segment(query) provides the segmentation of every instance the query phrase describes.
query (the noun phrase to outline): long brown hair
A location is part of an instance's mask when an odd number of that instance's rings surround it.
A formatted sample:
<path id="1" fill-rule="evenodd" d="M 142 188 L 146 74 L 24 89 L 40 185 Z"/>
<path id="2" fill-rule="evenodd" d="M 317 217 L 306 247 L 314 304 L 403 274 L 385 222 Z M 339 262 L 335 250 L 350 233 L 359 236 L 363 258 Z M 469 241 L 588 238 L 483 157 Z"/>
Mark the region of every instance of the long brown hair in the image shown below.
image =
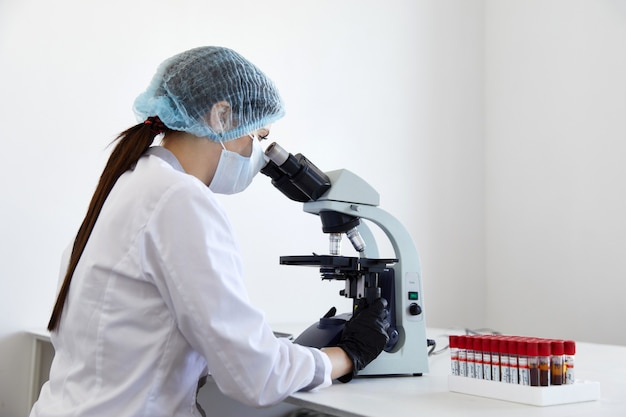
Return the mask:
<path id="1" fill-rule="evenodd" d="M 149 119 L 145 122 L 134 126 L 121 133 L 112 143 L 117 142 L 101 175 L 99 182 L 89 205 L 87 212 L 75 238 L 67 270 L 47 327 L 49 331 L 59 330 L 60 321 L 73 274 L 75 270 L 106 199 L 116 182 L 122 174 L 133 167 L 142 155 L 151 145 L 156 135 L 161 132 L 167 130 L 156 117 Z"/>

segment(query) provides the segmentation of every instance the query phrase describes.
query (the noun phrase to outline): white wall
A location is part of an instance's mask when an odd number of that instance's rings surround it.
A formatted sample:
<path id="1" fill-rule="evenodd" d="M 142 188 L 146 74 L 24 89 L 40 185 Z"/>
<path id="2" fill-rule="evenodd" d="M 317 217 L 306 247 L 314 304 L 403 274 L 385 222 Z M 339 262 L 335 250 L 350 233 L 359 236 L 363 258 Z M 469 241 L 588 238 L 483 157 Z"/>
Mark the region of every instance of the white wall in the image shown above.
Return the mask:
<path id="1" fill-rule="evenodd" d="M 278 83 L 287 104 L 288 116 L 274 126 L 272 137 L 290 151 L 303 153 L 324 170 L 346 167 L 362 176 L 381 192 L 381 206 L 401 219 L 415 239 L 422 258 L 427 321 L 430 326 L 488 326 L 507 332 L 626 344 L 625 334 L 603 330 L 605 321 L 623 322 L 626 309 L 619 296 L 625 291 L 626 213 L 625 131 L 626 89 L 626 4 L 625 0 L 579 1 L 554 0 L 306 1 L 295 3 L 288 0 L 211 2 L 190 1 L 85 2 L 77 0 L 5 0 L 0 5 L 0 121 L 3 148 L 0 154 L 1 201 L 0 234 L 0 416 L 25 416 L 29 348 L 23 330 L 45 326 L 54 297 L 60 252 L 76 231 L 108 153 L 107 144 L 119 132 L 134 122 L 130 109 L 133 98 L 146 86 L 158 63 L 176 52 L 206 43 L 234 47 L 264 69 Z M 328 251 L 317 219 L 273 189 L 266 178 L 260 177 L 246 193 L 224 199 L 243 245 L 250 296 L 271 322 L 313 320 L 331 305 L 348 306 L 336 293 L 340 283 L 321 283 L 314 269 L 278 266 L 279 255 Z"/>
<path id="2" fill-rule="evenodd" d="M 603 330 L 605 321 L 620 323 L 626 318 L 626 307 L 619 297 L 625 290 L 626 219 L 625 115 L 626 105 L 626 2 L 622 0 L 584 1 L 549 0 L 425 1 L 303 1 L 296 3 L 287 0 L 211 2 L 190 1 L 85 2 L 77 0 L 5 0 L 0 5 L 0 121 L 3 148 L 0 154 L 1 201 L 0 236 L 0 417 L 25 416 L 29 353 L 25 329 L 45 327 L 54 296 L 60 252 L 75 233 L 108 153 L 105 144 L 134 121 L 130 108 L 133 99 L 146 85 L 159 61 L 179 51 L 206 43 L 234 47 L 264 69 L 280 87 L 288 107 L 288 117 L 274 126 L 272 138 L 292 152 L 302 152 L 325 171 L 345 167 L 361 175 L 381 192 L 381 206 L 397 216 L 413 235 L 422 256 L 427 321 L 430 326 L 488 326 L 507 332 L 626 344 L 624 333 Z M 224 199 L 242 242 L 251 297 L 271 322 L 313 320 L 330 305 L 347 306 L 336 294 L 338 283 L 320 283 L 315 270 L 278 266 L 279 255 L 327 251 L 318 221 L 272 188 L 261 176 L 247 193 Z"/>
<path id="3" fill-rule="evenodd" d="M 54 298 L 60 253 L 76 232 L 107 156 L 107 145 L 117 133 L 135 122 L 130 109 L 134 97 L 144 89 L 159 62 L 177 52 L 206 43 L 235 48 L 265 70 L 279 85 L 287 105 L 288 116 L 273 127 L 272 138 L 294 153 L 301 152 L 324 170 L 347 168 L 361 175 L 381 192 L 381 206 L 399 218 L 408 227 L 422 255 L 427 322 L 432 326 L 482 325 L 484 309 L 484 237 L 482 61 L 482 1 L 344 0 L 288 1 L 126 1 L 88 2 L 76 0 L 5 0 L 0 3 L 0 121 L 3 148 L 0 157 L 2 185 L 0 309 L 0 416 L 25 416 L 29 353 L 25 329 L 45 327 Z M 269 322 L 314 320 L 331 305 L 347 308 L 348 303 L 337 295 L 340 283 L 321 283 L 315 269 L 278 266 L 278 256 L 328 251 L 318 220 L 274 190 L 267 179 L 261 176 L 246 194 L 224 199 L 243 245 L 251 300 L 266 312 Z"/>
<path id="4" fill-rule="evenodd" d="M 573 338 L 579 340 L 626 344 L 626 333 L 615 328 L 626 321 L 626 304 L 622 301 L 626 290 L 626 39 L 626 1 L 600 1 L 534 0 L 530 1 L 487 1 L 485 14 L 486 64 L 486 241 L 488 289 L 488 325 L 510 333 Z"/>

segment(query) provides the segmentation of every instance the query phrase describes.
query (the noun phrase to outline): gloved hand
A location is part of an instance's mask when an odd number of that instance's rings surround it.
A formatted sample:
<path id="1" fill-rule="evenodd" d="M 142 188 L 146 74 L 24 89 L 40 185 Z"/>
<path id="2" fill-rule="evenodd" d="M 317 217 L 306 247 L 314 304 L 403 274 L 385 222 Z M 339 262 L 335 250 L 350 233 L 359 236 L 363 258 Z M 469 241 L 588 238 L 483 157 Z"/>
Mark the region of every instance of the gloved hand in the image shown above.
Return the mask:
<path id="1" fill-rule="evenodd" d="M 379 298 L 370 305 L 367 305 L 365 299 L 360 299 L 351 319 L 346 323 L 340 340 L 337 346 L 343 349 L 353 362 L 353 371 L 337 379 L 342 382 L 348 382 L 361 370 L 377 357 L 382 351 L 387 343 L 389 338 L 387 332 L 389 325 L 387 320 L 388 312 L 386 309 L 387 305 L 387 301 L 383 298 Z"/>

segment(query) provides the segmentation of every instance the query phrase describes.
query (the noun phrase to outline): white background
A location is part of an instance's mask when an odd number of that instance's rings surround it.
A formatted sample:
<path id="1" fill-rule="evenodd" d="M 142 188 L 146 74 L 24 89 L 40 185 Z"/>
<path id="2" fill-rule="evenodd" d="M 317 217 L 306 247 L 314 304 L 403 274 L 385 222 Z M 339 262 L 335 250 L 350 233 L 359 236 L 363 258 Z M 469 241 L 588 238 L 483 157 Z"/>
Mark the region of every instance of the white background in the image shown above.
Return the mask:
<path id="1" fill-rule="evenodd" d="M 271 138 L 290 151 L 302 153 L 323 170 L 346 168 L 362 176 L 381 193 L 381 207 L 396 216 L 409 229 L 421 255 L 427 325 L 439 327 L 488 327 L 509 333 L 626 344 L 626 333 L 609 331 L 626 320 L 626 134 L 626 2 L 622 0 L 575 1 L 559 0 L 430 0 L 328 0 L 202 1 L 198 0 L 88 1 L 0 0 L 0 181 L 0 417 L 26 416 L 30 348 L 25 330 L 45 327 L 54 299 L 60 254 L 76 232 L 110 149 L 106 145 L 121 131 L 135 123 L 131 106 L 162 60 L 185 49 L 208 44 L 232 47 L 262 68 L 277 84 L 287 105 L 287 116 L 273 127 Z M 315 320 L 333 304 L 341 310 L 348 304 L 337 295 L 341 283 L 320 281 L 316 269 L 279 266 L 278 256 L 327 252 L 327 243 L 318 220 L 274 189 L 267 178 L 260 175 L 246 194 L 224 198 L 244 250 L 250 297 L 272 323 Z"/>

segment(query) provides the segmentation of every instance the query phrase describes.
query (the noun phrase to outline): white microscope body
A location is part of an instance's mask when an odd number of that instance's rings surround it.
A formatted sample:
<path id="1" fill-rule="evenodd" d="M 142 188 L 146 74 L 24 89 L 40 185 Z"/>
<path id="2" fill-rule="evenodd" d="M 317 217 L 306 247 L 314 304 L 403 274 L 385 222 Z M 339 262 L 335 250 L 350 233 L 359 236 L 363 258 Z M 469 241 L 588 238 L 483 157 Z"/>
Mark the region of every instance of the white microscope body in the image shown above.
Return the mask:
<path id="1" fill-rule="evenodd" d="M 386 298 L 389 303 L 390 318 L 389 343 L 377 358 L 360 371 L 358 375 L 421 375 L 428 372 L 428 352 L 424 313 L 420 260 L 414 243 L 405 227 L 395 218 L 378 207 L 380 201 L 378 192 L 361 178 L 347 170 L 337 170 L 324 173 L 299 153 L 295 157 L 273 142 L 266 150 L 266 155 L 270 160 L 261 172 L 272 178 L 272 184 L 292 200 L 303 202 L 303 211 L 320 216 L 324 232 L 329 234 L 331 255 L 295 256 L 281 257 L 281 264 L 319 266 L 323 279 L 337 279 L 347 281 L 343 295 L 354 299 L 354 305 L 363 298 L 369 301 L 381 296 Z M 351 316 L 351 312 L 334 317 L 324 317 L 296 338 L 294 342 L 317 347 L 331 346 L 337 342 L 346 321 Z M 395 259 L 379 259 L 378 245 L 372 232 L 362 219 L 374 223 L 385 233 L 395 252 Z M 340 247 L 341 234 L 346 234 L 359 254 L 359 257 L 342 257 L 335 249 Z"/>
<path id="2" fill-rule="evenodd" d="M 332 184 L 331 188 L 317 200 L 304 203 L 303 210 L 313 214 L 318 214 L 325 210 L 339 212 L 370 221 L 377 225 L 389 239 L 398 260 L 391 266 L 395 272 L 395 319 L 399 337 L 395 346 L 391 352 L 384 352 L 360 372 L 359 375 L 420 374 L 428 372 L 428 350 L 425 324 L 420 259 L 414 243 L 405 227 L 395 218 L 385 211 L 379 208 L 379 194 L 365 181 L 348 170 L 339 170 L 326 173 Z M 357 229 L 366 245 L 360 257 L 379 258 L 378 247 L 373 234 L 367 224 L 361 222 Z"/>

